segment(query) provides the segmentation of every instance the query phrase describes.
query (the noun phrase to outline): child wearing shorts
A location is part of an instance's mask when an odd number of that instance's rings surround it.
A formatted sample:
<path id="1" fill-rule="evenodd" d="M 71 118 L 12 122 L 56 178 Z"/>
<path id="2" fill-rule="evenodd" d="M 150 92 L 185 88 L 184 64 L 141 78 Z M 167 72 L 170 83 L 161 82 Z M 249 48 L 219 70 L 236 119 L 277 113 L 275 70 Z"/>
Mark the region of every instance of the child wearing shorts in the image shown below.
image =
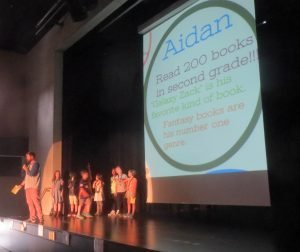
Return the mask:
<path id="1" fill-rule="evenodd" d="M 134 170 L 129 170 L 128 173 L 128 178 L 126 182 L 127 186 L 126 194 L 127 202 L 127 215 L 124 216 L 126 217 L 133 218 L 135 214 L 135 212 L 136 206 L 135 208 L 136 198 L 137 186 L 136 171 Z"/>
<path id="2" fill-rule="evenodd" d="M 68 183 L 69 195 L 68 193 L 69 198 L 70 212 L 69 211 L 68 217 L 76 217 L 77 212 L 78 208 L 78 199 L 76 195 L 76 189 L 75 191 L 76 185 L 76 177 L 75 173 L 72 173 L 72 171 L 69 175 L 69 179 Z"/>
<path id="3" fill-rule="evenodd" d="M 81 179 L 79 185 L 79 203 L 77 216 L 75 216 L 79 219 L 90 218 L 94 217 L 90 214 L 91 203 L 92 201 L 92 194 L 90 178 L 89 173 L 87 170 L 82 170 L 81 173 Z"/>

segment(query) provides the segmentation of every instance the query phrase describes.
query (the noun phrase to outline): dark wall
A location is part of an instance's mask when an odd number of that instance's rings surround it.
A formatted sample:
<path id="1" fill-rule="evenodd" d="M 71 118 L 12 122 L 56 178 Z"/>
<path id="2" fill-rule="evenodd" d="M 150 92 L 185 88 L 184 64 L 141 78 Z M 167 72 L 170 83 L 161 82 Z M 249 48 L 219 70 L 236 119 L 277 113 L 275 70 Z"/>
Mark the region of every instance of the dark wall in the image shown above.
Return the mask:
<path id="1" fill-rule="evenodd" d="M 270 5 L 266 4 L 259 8 L 257 14 L 260 21 L 264 19 L 268 21 L 267 25 L 258 27 L 258 37 L 260 60 L 262 84 L 262 97 L 264 114 L 266 142 L 272 205 L 273 217 L 276 227 L 280 227 L 280 233 L 284 239 L 290 240 L 294 231 L 299 230 L 299 211 L 299 205 L 300 189 L 299 185 L 300 173 L 300 157 L 299 153 L 300 137 L 299 126 L 300 128 L 300 102 L 299 95 L 300 87 L 299 56 L 300 52 L 299 47 L 300 41 L 298 33 L 300 26 L 297 20 L 297 10 L 295 1 L 288 1 L 284 2 L 276 1 Z"/>
<path id="2" fill-rule="evenodd" d="M 128 169 L 137 169 L 139 178 L 143 180 L 144 174 L 143 119 L 143 109 L 141 105 L 143 100 L 143 91 L 139 81 L 141 77 L 139 72 L 140 40 L 136 32 L 136 27 L 129 18 L 128 22 L 122 22 L 121 26 L 112 26 L 103 33 L 93 34 L 91 40 L 86 40 L 66 52 L 64 56 L 63 129 L 64 170 L 78 170 L 86 167 L 87 162 L 91 162 L 94 173 L 101 172 L 107 182 L 113 166 L 121 165 L 126 173 Z M 144 194 L 144 189 L 140 186 L 140 195 Z M 118 37 L 114 36 L 118 32 Z M 109 190 L 108 182 L 107 191 Z"/>
<path id="3" fill-rule="evenodd" d="M 28 212 L 27 209 L 24 190 L 19 191 L 17 195 L 12 194 L 10 190 L 14 187 L 13 186 L 20 183 L 22 179 L 19 177 L 9 177 L 11 176 L 1 177 L 0 175 L 0 183 L 1 187 L 0 194 L 0 198 L 1 202 L 0 207 L 0 216 L 5 217 L 22 217 L 26 216 Z"/>
<path id="4" fill-rule="evenodd" d="M 26 106 L 26 93 L 25 84 L 22 72 L 23 71 L 21 63 L 24 59 L 25 55 L 18 55 L 18 54 L 0 51 L 0 116 L 1 120 L 0 127 L 0 137 L 26 137 L 27 135 Z"/>
<path id="5" fill-rule="evenodd" d="M 21 66 L 25 56 L 8 52 L 0 51 L 0 176 L 20 176 L 20 166 L 22 162 L 21 158 L 15 156 L 22 156 L 28 150 L 28 137 L 26 113 L 26 88 L 23 76 L 23 70 Z M 1 197 L 0 201 L 3 202 Z"/>
<path id="6" fill-rule="evenodd" d="M 99 169 L 108 176 L 110 168 L 117 163 L 121 164 L 125 169 L 134 168 L 143 176 L 144 162 L 143 132 L 142 73 L 141 38 L 137 34 L 137 27 L 151 17 L 169 5 L 172 1 L 155 1 L 146 1 L 102 32 L 94 31 L 72 48 L 65 53 L 64 76 L 64 113 L 63 118 L 64 154 L 65 169 L 81 169 L 90 159 L 94 165 L 94 170 Z M 293 229 L 299 228 L 294 224 L 298 220 L 299 176 L 299 145 L 300 140 L 299 125 L 299 93 L 300 73 L 297 66 L 300 51 L 298 47 L 300 41 L 297 37 L 299 29 L 299 24 L 294 1 L 280 2 L 256 1 L 257 25 L 262 85 L 262 96 L 264 113 L 272 208 L 267 209 L 255 208 L 232 208 L 217 207 L 207 208 L 210 213 L 230 222 L 234 219 L 244 219 L 249 217 L 252 223 L 267 223 L 271 218 L 276 230 L 279 227 Z M 201 215 L 201 208 L 195 207 L 175 206 L 175 212 L 185 212 L 189 214 L 195 210 Z M 162 206 L 156 212 L 174 212 L 174 206 Z M 260 23 L 264 20 L 268 20 L 266 26 Z"/>

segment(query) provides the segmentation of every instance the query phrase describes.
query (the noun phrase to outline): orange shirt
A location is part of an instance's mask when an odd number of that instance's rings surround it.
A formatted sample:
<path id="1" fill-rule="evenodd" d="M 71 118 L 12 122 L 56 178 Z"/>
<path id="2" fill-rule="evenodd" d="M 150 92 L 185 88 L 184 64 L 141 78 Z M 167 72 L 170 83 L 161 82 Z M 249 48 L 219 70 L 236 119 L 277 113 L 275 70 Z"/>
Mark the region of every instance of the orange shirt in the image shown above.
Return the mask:
<path id="1" fill-rule="evenodd" d="M 128 178 L 127 183 L 127 191 L 130 192 L 131 195 L 136 195 L 137 185 L 137 179 L 134 177 L 130 178 Z"/>

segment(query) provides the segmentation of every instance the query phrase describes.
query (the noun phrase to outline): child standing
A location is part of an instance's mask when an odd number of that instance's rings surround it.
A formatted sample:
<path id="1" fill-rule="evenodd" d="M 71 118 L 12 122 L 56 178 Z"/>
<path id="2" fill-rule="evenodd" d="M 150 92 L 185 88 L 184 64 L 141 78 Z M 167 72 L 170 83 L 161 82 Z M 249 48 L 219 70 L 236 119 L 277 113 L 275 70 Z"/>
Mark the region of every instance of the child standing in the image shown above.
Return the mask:
<path id="1" fill-rule="evenodd" d="M 81 173 L 81 179 L 79 185 L 79 201 L 78 212 L 76 217 L 79 219 L 84 219 L 84 217 L 88 218 L 92 218 L 92 215 L 90 214 L 91 202 L 92 193 L 90 179 L 88 170 L 82 170 Z M 83 210 L 83 206 L 84 208 L 84 213 Z"/>
<path id="2" fill-rule="evenodd" d="M 62 205 L 63 201 L 63 185 L 64 183 L 61 177 L 61 172 L 58 170 L 57 169 L 54 173 L 52 181 L 52 190 L 53 204 L 54 216 L 61 216 Z"/>
<path id="3" fill-rule="evenodd" d="M 124 216 L 126 217 L 133 218 L 135 213 L 135 209 L 136 197 L 137 186 L 136 171 L 134 170 L 130 170 L 128 171 L 127 188 L 126 194 L 127 202 L 127 215 Z"/>
<path id="4" fill-rule="evenodd" d="M 76 177 L 75 173 L 71 172 L 69 175 L 68 187 L 69 191 L 69 195 L 70 213 L 69 212 L 68 217 L 76 217 L 76 215 L 78 208 L 78 201 L 75 190 L 76 182 Z"/>
<path id="5" fill-rule="evenodd" d="M 104 189 L 104 184 L 103 180 L 102 175 L 98 174 L 96 174 L 96 177 L 94 182 L 93 183 L 93 189 L 95 190 L 94 201 L 96 202 L 96 206 L 97 208 L 95 216 L 99 216 L 102 215 L 103 209 L 104 194 L 103 187 Z"/>
<path id="6" fill-rule="evenodd" d="M 112 175 L 110 179 L 110 184 L 111 182 L 110 187 L 111 191 L 112 205 L 112 209 L 110 213 L 109 212 L 108 216 L 114 216 L 116 212 L 116 175 L 117 175 L 114 167 L 112 170 Z"/>
<path id="7" fill-rule="evenodd" d="M 116 215 L 120 215 L 119 214 L 122 208 L 123 212 L 125 211 L 125 204 L 124 200 L 125 200 L 126 187 L 127 175 L 123 173 L 121 168 L 122 167 L 118 166 L 116 168 L 116 174 L 117 172 L 116 179 L 116 198 L 117 208 Z"/>

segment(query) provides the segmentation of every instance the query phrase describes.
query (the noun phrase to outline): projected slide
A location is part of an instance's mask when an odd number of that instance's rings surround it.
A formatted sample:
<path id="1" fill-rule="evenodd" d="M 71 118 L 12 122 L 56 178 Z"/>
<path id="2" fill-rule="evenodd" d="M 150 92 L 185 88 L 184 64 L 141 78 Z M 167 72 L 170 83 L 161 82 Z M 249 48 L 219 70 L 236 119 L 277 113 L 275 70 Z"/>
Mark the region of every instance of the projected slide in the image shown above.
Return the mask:
<path id="1" fill-rule="evenodd" d="M 144 95 L 145 117 L 145 152 L 147 174 L 148 178 L 166 178 L 170 177 L 212 174 L 246 173 L 256 171 L 267 171 L 267 166 L 260 89 L 260 79 L 254 7 L 254 1 L 194 1 L 194 3 L 175 15 L 144 34 Z"/>

